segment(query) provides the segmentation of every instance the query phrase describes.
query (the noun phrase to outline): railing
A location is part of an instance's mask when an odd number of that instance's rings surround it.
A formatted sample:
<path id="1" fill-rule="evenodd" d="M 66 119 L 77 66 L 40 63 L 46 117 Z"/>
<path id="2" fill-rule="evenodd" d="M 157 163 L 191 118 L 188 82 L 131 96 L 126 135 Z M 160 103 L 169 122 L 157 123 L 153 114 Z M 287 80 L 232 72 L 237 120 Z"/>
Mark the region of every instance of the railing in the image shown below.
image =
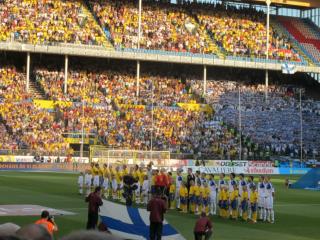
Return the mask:
<path id="1" fill-rule="evenodd" d="M 286 62 L 279 61 L 279 62 L 271 60 L 267 61 L 264 59 L 236 58 L 228 57 L 225 59 L 220 59 L 216 56 L 212 54 L 206 54 L 174 52 L 156 50 L 136 49 L 123 49 L 111 50 L 101 46 L 75 44 L 57 43 L 46 45 L 38 45 L 26 44 L 18 42 L 0 42 L 0 50 L 9 51 L 17 51 L 38 53 L 51 54 L 71 55 L 76 56 L 98 57 L 99 58 L 111 58 L 133 60 L 149 61 L 191 64 L 196 64 L 212 66 L 223 66 L 247 68 L 258 69 L 281 70 L 281 65 Z M 320 68 L 316 67 L 301 65 L 297 65 L 296 68 L 297 72 L 307 72 L 320 73 Z"/>

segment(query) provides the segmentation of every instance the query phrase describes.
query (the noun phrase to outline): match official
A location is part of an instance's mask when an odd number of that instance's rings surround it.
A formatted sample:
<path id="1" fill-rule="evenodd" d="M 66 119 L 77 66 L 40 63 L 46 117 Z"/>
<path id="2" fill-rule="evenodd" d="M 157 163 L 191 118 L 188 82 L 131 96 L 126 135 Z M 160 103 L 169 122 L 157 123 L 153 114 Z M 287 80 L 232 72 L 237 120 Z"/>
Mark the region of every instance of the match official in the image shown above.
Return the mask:
<path id="1" fill-rule="evenodd" d="M 161 198 L 161 193 L 162 195 L 161 189 L 158 188 L 156 191 L 156 195 L 150 200 L 147 206 L 147 211 L 150 211 L 150 231 L 149 229 L 150 240 L 161 240 L 162 234 L 163 223 L 164 217 L 164 213 L 165 213 L 167 209 L 167 205 L 166 203 L 167 201 Z"/>
<path id="2" fill-rule="evenodd" d="M 97 186 L 99 187 L 96 187 L 94 192 L 89 194 L 88 198 L 87 196 L 85 200 L 87 203 L 88 201 L 88 216 L 87 229 L 95 229 L 97 225 L 98 221 L 98 219 L 99 207 L 103 205 L 103 203 L 101 197 L 101 187 Z"/>

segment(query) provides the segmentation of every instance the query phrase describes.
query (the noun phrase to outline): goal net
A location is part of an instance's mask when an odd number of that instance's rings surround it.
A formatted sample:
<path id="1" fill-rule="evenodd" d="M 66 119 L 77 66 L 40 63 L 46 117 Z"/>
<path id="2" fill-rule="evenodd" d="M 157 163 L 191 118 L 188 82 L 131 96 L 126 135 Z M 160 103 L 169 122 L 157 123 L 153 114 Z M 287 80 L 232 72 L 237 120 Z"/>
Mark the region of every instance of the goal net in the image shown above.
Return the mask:
<path id="1" fill-rule="evenodd" d="M 123 164 L 132 165 L 139 164 L 137 165 L 144 164 L 146 165 L 153 161 L 154 166 L 160 167 L 164 165 L 164 167 L 169 165 L 170 155 L 170 151 L 149 151 L 135 150 L 109 149 L 97 146 L 92 146 L 90 149 L 90 160 L 93 162 L 112 164 Z"/>

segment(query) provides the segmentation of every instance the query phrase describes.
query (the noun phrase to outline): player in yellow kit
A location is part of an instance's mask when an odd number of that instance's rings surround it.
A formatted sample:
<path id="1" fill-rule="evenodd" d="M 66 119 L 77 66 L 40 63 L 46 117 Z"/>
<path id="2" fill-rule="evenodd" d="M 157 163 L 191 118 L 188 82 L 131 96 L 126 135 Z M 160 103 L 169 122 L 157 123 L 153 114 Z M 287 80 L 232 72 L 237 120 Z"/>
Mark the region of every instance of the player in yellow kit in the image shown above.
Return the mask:
<path id="1" fill-rule="evenodd" d="M 180 202 L 180 206 L 181 208 L 183 213 L 187 213 L 187 202 L 188 194 L 188 190 L 185 185 L 184 182 L 182 182 L 180 187 L 179 194 Z"/>
<path id="2" fill-rule="evenodd" d="M 209 209 L 210 195 L 210 191 L 211 193 L 210 187 L 209 187 L 207 182 L 204 182 L 203 184 L 202 201 L 203 206 L 201 207 L 203 208 L 202 211 L 205 211 L 206 215 L 210 214 L 209 213 Z"/>
<path id="3" fill-rule="evenodd" d="M 203 196 L 200 196 L 200 192 L 201 182 L 199 181 L 194 187 L 194 193 L 195 209 L 194 213 L 198 215 L 199 213 L 200 215 L 201 209 L 202 200 L 201 197 Z"/>
<path id="4" fill-rule="evenodd" d="M 242 219 L 245 221 L 247 221 L 248 217 L 248 200 L 249 202 L 248 195 L 247 187 L 245 184 L 242 188 L 241 198 L 239 199 L 241 199 L 240 206 L 242 213 Z"/>
<path id="5" fill-rule="evenodd" d="M 227 186 L 223 185 L 221 185 L 221 188 L 219 196 L 219 211 L 220 217 L 225 218 L 229 217 L 228 216 L 229 203 L 228 205 L 228 203 L 229 195 Z"/>
<path id="6" fill-rule="evenodd" d="M 175 195 L 176 187 L 174 183 L 172 182 L 170 183 L 169 192 L 169 197 L 170 209 L 175 209 Z"/>
<path id="7" fill-rule="evenodd" d="M 93 181 L 92 192 L 94 188 L 99 186 L 100 185 L 99 178 L 99 165 L 98 163 L 94 164 L 96 163 L 92 163 L 92 169 Z"/>
<path id="8" fill-rule="evenodd" d="M 252 188 L 250 196 L 251 213 L 252 218 L 251 216 L 252 223 L 256 223 L 257 221 L 257 205 L 258 199 L 259 195 L 258 197 L 258 192 L 256 190 L 256 186 L 252 186 Z"/>
<path id="9" fill-rule="evenodd" d="M 232 214 L 231 213 L 231 218 L 235 220 L 237 219 L 238 215 L 238 201 L 239 193 L 237 185 L 235 185 L 233 186 L 233 190 L 230 194 L 230 202 Z"/>
<path id="10" fill-rule="evenodd" d="M 189 211 L 192 213 L 196 212 L 195 211 L 196 200 L 195 195 L 195 189 L 196 187 L 194 181 L 190 181 L 189 197 L 190 207 Z"/>
<path id="11" fill-rule="evenodd" d="M 116 182 L 117 186 L 116 193 L 116 198 L 119 200 L 121 200 L 121 189 L 122 179 L 122 175 L 120 169 L 120 168 L 118 165 L 115 169 L 114 175 L 115 175 Z"/>

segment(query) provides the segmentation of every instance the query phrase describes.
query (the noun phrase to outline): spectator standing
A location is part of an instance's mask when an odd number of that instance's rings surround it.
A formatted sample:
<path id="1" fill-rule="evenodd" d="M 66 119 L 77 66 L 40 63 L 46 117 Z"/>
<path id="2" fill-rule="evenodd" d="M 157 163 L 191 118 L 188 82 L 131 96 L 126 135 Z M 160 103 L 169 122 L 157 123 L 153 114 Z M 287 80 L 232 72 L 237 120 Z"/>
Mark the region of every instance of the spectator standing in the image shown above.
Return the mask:
<path id="1" fill-rule="evenodd" d="M 166 201 L 161 198 L 161 194 L 162 194 L 160 189 L 157 189 L 156 194 L 149 202 L 147 206 L 147 211 L 150 211 L 150 228 L 149 230 L 150 240 L 161 240 L 162 234 L 163 222 L 164 218 L 164 214 L 167 210 L 167 206 Z"/>
<path id="2" fill-rule="evenodd" d="M 58 228 L 54 220 L 54 217 L 50 215 L 48 211 L 44 210 L 41 214 L 41 219 L 37 220 L 35 223 L 36 225 L 40 225 L 44 226 L 44 228 L 48 231 L 51 236 L 53 236 L 54 232 L 57 232 L 58 230 Z"/>
<path id="3" fill-rule="evenodd" d="M 205 212 L 202 212 L 199 219 L 197 221 L 194 228 L 194 234 L 195 240 L 201 240 L 204 235 L 205 239 L 205 240 L 209 240 L 212 234 L 212 224 L 209 218 L 207 217 Z"/>
<path id="4" fill-rule="evenodd" d="M 96 187 L 94 192 L 89 194 L 90 195 L 86 197 L 85 201 L 88 202 L 88 216 L 87 229 L 95 229 L 97 225 L 98 221 L 98 219 L 99 207 L 103 205 L 103 203 L 101 197 L 101 187 L 97 186 L 99 187 Z"/>

